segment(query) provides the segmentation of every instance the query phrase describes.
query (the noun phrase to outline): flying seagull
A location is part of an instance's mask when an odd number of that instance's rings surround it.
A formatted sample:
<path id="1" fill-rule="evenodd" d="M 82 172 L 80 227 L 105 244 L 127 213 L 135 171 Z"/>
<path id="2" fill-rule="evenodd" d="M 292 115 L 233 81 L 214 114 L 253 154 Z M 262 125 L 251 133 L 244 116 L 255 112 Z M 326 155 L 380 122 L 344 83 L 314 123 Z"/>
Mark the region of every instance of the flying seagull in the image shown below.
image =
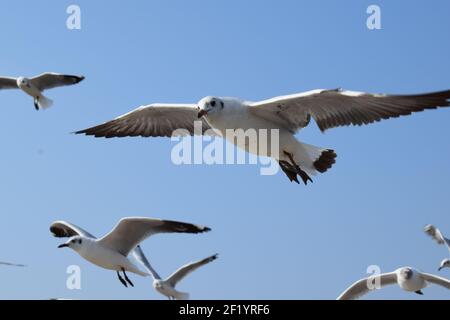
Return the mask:
<path id="1" fill-rule="evenodd" d="M 430 284 L 434 284 L 439 285 L 450 290 L 450 280 L 430 274 L 424 273 L 410 267 L 402 267 L 390 273 L 386 273 L 361 279 L 353 284 L 340 295 L 336 300 L 351 300 L 356 299 L 375 289 L 370 289 L 368 285 L 368 280 L 372 284 L 371 280 L 377 277 L 380 281 L 380 286 L 383 287 L 388 285 L 397 284 L 402 289 L 408 292 L 414 292 L 421 295 L 423 294 L 421 290 Z"/>
<path id="2" fill-rule="evenodd" d="M 13 263 L 5 262 L 0 261 L 0 265 L 7 266 L 21 267 L 25 267 L 26 265 L 21 264 L 17 264 Z"/>
<path id="3" fill-rule="evenodd" d="M 189 263 L 183 266 L 176 271 L 166 279 L 162 279 L 159 275 L 153 268 L 150 264 L 148 260 L 139 245 L 133 252 L 136 259 L 142 263 L 153 277 L 153 285 L 154 289 L 163 295 L 169 298 L 169 300 L 173 299 L 180 300 L 185 300 L 189 299 L 189 293 L 186 293 L 178 291 L 175 288 L 178 282 L 179 282 L 189 274 L 194 271 L 200 267 L 209 263 L 217 259 L 218 258 L 218 254 L 213 255 L 204 259 L 194 262 Z"/>
<path id="4" fill-rule="evenodd" d="M 193 224 L 152 218 L 130 217 L 126 218 L 122 218 L 112 231 L 99 239 L 76 225 L 63 221 L 56 221 L 50 226 L 50 230 L 55 237 L 69 237 L 68 241 L 58 246 L 58 248 L 68 247 L 75 251 L 86 260 L 102 268 L 116 271 L 119 279 L 122 284 L 127 287 L 127 283 L 134 286 L 126 274 L 127 271 L 143 276 L 148 276 L 149 274 L 140 270 L 128 257 L 131 252 L 143 241 L 150 236 L 161 233 L 200 233 L 210 231 L 210 228 Z M 120 271 L 123 272 L 124 278 L 120 275 Z"/>
<path id="5" fill-rule="evenodd" d="M 440 230 L 438 229 L 434 226 L 430 224 L 424 227 L 424 232 L 430 236 L 439 244 L 441 245 L 445 245 L 449 251 L 450 253 L 450 239 L 444 237 Z M 450 268 L 450 258 L 446 258 L 441 261 L 439 269 L 438 268 L 439 271 L 446 267 Z"/>
<path id="6" fill-rule="evenodd" d="M 67 75 L 54 73 L 44 73 L 32 78 L 20 77 L 16 78 L 8 77 L 0 77 L 0 90 L 5 89 L 20 89 L 30 96 L 34 98 L 34 105 L 36 110 L 45 109 L 51 107 L 53 103 L 53 101 L 42 94 L 43 91 L 54 88 L 64 86 L 73 85 L 78 83 L 84 79 L 84 76 Z"/>
<path id="7" fill-rule="evenodd" d="M 196 104 L 154 104 L 140 107 L 113 120 L 97 126 L 76 132 L 76 133 L 108 138 L 117 137 L 170 137 L 176 129 L 184 129 L 185 135 L 204 134 L 213 134 L 211 129 L 215 129 L 215 133 L 224 136 L 230 142 L 247 151 L 258 155 L 271 157 L 279 162 L 281 168 L 290 180 L 299 183 L 298 175 L 306 185 L 311 180 L 312 175 L 325 172 L 332 167 L 337 156 L 334 150 L 305 144 L 297 140 L 294 136 L 299 130 L 307 126 L 313 118 L 322 132 L 335 127 L 353 125 L 363 125 L 424 110 L 450 106 L 450 90 L 425 94 L 405 95 L 394 95 L 374 94 L 337 89 L 335 90 L 315 90 L 297 94 L 277 97 L 257 102 L 244 101 L 236 98 L 205 97 Z M 236 135 L 225 134 L 227 129 L 241 129 L 245 131 L 249 129 L 279 130 L 279 147 L 277 152 L 272 152 L 272 142 L 262 141 L 267 145 L 263 149 L 253 137 L 249 137 L 250 141 L 237 141 Z M 202 130 L 195 130 L 194 122 L 201 119 Z"/>

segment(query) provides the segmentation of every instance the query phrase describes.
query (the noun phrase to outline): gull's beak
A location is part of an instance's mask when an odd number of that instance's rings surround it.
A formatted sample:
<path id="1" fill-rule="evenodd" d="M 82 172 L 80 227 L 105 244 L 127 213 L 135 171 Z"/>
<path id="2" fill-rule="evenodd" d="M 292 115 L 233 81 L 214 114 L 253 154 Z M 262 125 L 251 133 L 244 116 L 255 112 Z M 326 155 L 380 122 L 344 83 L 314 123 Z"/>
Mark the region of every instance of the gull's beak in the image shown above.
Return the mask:
<path id="1" fill-rule="evenodd" d="M 209 112 L 203 109 L 201 109 L 198 114 L 198 116 L 199 120 L 201 118 Z"/>
<path id="2" fill-rule="evenodd" d="M 65 243 L 60 245 L 59 244 L 58 248 L 62 248 L 70 246 L 69 245 Z"/>

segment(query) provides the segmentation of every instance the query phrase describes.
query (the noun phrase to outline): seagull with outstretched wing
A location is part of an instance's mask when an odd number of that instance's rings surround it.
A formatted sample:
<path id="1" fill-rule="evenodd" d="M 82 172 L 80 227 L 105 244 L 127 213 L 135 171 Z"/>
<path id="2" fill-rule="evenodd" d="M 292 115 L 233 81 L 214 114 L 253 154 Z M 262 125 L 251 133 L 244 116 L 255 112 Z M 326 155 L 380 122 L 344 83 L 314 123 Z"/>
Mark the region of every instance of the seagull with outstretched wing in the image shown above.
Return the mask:
<path id="1" fill-rule="evenodd" d="M 422 272 L 410 267 L 402 267 L 393 272 L 376 275 L 361 279 L 353 284 L 342 293 L 336 300 L 353 300 L 359 298 L 373 290 L 382 288 L 386 286 L 396 284 L 403 290 L 409 292 L 413 292 L 420 295 L 423 295 L 422 289 L 431 284 L 438 285 L 449 290 L 450 288 L 450 280 L 430 274 Z M 378 286 L 376 285 L 373 280 L 378 280 Z"/>
<path id="2" fill-rule="evenodd" d="M 81 76 L 69 75 L 47 72 L 32 78 L 22 77 L 15 78 L 9 77 L 0 77 L 0 90 L 5 89 L 20 89 L 33 98 L 34 104 L 36 110 L 45 109 L 51 107 L 53 103 L 53 101 L 45 96 L 41 93 L 46 90 L 58 87 L 72 85 L 76 84 L 82 81 L 85 77 Z"/>
<path id="3" fill-rule="evenodd" d="M 153 277 L 153 285 L 154 289 L 163 295 L 169 298 L 169 300 L 173 299 L 180 300 L 185 300 L 189 299 L 189 293 L 181 292 L 175 289 L 176 285 L 189 274 L 193 272 L 197 269 L 217 259 L 218 258 L 218 254 L 213 255 L 201 260 L 189 263 L 181 267 L 166 279 L 162 279 L 159 275 L 154 269 L 149 262 L 139 245 L 133 252 L 136 259 L 143 264 Z"/>
<path id="4" fill-rule="evenodd" d="M 162 233 L 189 233 L 196 234 L 210 231 L 210 228 L 198 225 L 176 221 L 164 220 L 153 218 L 131 217 L 121 219 L 117 225 L 107 234 L 99 239 L 83 229 L 73 224 L 63 221 L 56 221 L 50 226 L 50 230 L 55 237 L 60 237 L 69 238 L 66 242 L 58 246 L 58 248 L 68 247 L 75 251 L 86 260 L 102 268 L 116 271 L 120 282 L 126 287 L 129 285 L 134 286 L 126 274 L 127 271 L 143 276 L 148 276 L 149 274 L 140 270 L 129 258 L 129 256 L 141 242 L 151 236 Z M 124 278 L 120 275 L 120 271 L 124 274 Z"/>
<path id="5" fill-rule="evenodd" d="M 168 137 L 182 134 L 187 135 L 218 134 L 245 151 L 277 160 L 281 168 L 290 180 L 299 183 L 298 176 L 306 184 L 312 180 L 310 176 L 325 172 L 332 167 L 337 156 L 334 150 L 310 145 L 298 141 L 294 136 L 299 130 L 307 126 L 313 118 L 322 131 L 339 126 L 362 125 L 426 110 L 450 106 L 450 90 L 424 94 L 398 95 L 372 94 L 336 89 L 338 90 L 317 90 L 291 95 L 277 97 L 257 102 L 244 101 L 236 98 L 207 97 L 194 104 L 183 105 L 163 104 L 159 103 L 141 107 L 106 123 L 76 132 L 97 137 Z M 279 136 L 273 142 L 271 136 L 260 140 L 258 134 L 249 134 L 240 139 L 249 130 L 264 131 L 278 130 Z M 195 121 L 199 121 L 196 128 Z"/>

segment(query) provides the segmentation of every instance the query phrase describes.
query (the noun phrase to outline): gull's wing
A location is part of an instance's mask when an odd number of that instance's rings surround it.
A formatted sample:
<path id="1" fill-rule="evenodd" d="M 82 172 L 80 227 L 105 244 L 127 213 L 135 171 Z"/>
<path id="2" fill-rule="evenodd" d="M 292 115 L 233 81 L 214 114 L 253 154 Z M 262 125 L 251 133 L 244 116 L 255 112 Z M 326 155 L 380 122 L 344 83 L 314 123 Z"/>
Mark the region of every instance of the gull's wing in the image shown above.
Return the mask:
<path id="1" fill-rule="evenodd" d="M 157 272 L 153 268 L 146 257 L 140 246 L 138 245 L 132 252 L 133 255 L 140 263 L 144 265 L 147 270 L 151 273 L 154 280 L 160 280 L 161 278 Z"/>
<path id="2" fill-rule="evenodd" d="M 200 135 L 212 127 L 203 119 L 198 119 L 198 110 L 195 104 L 152 104 L 147 106 L 143 106 L 136 109 L 115 119 L 100 125 L 76 132 L 76 134 L 83 134 L 106 138 L 119 137 L 133 137 L 137 136 L 148 137 L 171 137 L 176 129 L 182 129 L 177 132 L 177 136 L 184 135 Z M 193 130 L 198 126 L 199 130 Z"/>
<path id="3" fill-rule="evenodd" d="M 75 225 L 68 222 L 62 221 L 56 221 L 51 224 L 50 229 L 50 230 L 54 236 L 59 238 L 64 237 L 70 237 L 79 235 L 82 236 L 95 239 L 96 237 L 91 234 L 83 229 Z"/>
<path id="4" fill-rule="evenodd" d="M 152 218 L 129 217 L 121 219 L 111 232 L 98 240 L 101 244 L 111 249 L 116 250 L 125 256 L 126 256 L 138 245 L 144 240 L 150 236 L 160 233 L 200 233 L 210 231 L 210 228 L 193 224 L 174 221 L 164 220 Z"/>
<path id="5" fill-rule="evenodd" d="M 397 283 L 397 276 L 395 272 L 391 272 L 365 278 L 358 281 L 353 284 L 342 293 L 336 300 L 350 300 L 357 299 L 366 294 L 370 291 L 375 289 L 369 289 L 367 281 L 376 278 L 374 277 L 379 277 L 381 287 L 388 285 Z"/>
<path id="6" fill-rule="evenodd" d="M 429 109 L 433 109 L 450 106 L 450 90 L 425 94 L 407 95 L 395 95 L 373 94 L 361 92 L 338 90 L 316 90 L 292 95 L 277 97 L 264 101 L 249 103 L 250 109 L 253 114 L 274 122 L 283 127 L 293 132 L 308 125 L 311 117 L 315 120 L 322 131 L 339 126 L 360 125 L 372 123 L 384 119 L 393 118 Z"/>
<path id="7" fill-rule="evenodd" d="M 0 77 L 0 89 L 18 89 L 17 83 L 17 79 L 16 78 L 8 77 Z"/>
<path id="8" fill-rule="evenodd" d="M 200 267 L 209 263 L 217 259 L 218 258 L 218 254 L 216 254 L 201 260 L 184 265 L 167 278 L 166 282 L 168 282 L 171 286 L 175 287 L 178 282 L 180 281 L 189 274 L 194 271 Z"/>
<path id="9" fill-rule="evenodd" d="M 445 278 L 441 277 L 426 273 L 421 273 L 421 274 L 425 281 L 429 282 L 430 283 L 438 285 L 448 289 L 450 289 L 450 280 L 449 280 Z"/>
<path id="10" fill-rule="evenodd" d="M 9 266 L 22 267 L 26 267 L 26 265 L 20 264 L 11 263 L 7 262 L 1 262 L 0 260 L 0 265 Z"/>
<path id="11" fill-rule="evenodd" d="M 445 244 L 449 250 L 450 252 L 450 239 L 447 238 L 443 236 L 439 229 L 434 226 L 430 224 L 424 227 L 424 232 L 430 236 L 439 244 Z"/>
<path id="12" fill-rule="evenodd" d="M 33 85 L 41 91 L 57 87 L 72 85 L 76 84 L 84 80 L 84 76 L 68 75 L 53 73 L 44 73 L 40 75 L 30 79 L 31 84 Z"/>

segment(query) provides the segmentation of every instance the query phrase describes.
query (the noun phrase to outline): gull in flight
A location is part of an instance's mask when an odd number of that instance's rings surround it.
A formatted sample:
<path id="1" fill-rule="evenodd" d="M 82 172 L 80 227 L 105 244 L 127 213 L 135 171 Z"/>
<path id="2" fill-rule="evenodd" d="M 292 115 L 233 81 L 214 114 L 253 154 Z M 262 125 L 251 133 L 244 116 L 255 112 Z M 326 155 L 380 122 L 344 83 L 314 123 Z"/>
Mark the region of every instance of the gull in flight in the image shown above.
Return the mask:
<path id="1" fill-rule="evenodd" d="M 312 181 L 311 176 L 325 172 L 332 167 L 337 156 L 334 150 L 310 145 L 298 141 L 294 135 L 301 129 L 305 127 L 314 119 L 321 131 L 340 126 L 357 125 L 359 126 L 424 110 L 450 106 L 450 90 L 425 94 L 405 95 L 394 95 L 374 94 L 337 89 L 335 90 L 317 90 L 291 95 L 277 97 L 257 102 L 244 101 L 236 98 L 208 97 L 202 99 L 196 104 L 164 104 L 158 103 L 140 107 L 111 121 L 75 133 L 107 138 L 118 137 L 171 137 L 175 130 L 184 129 L 184 135 L 205 134 L 218 134 L 245 151 L 277 160 L 281 168 L 290 180 L 299 183 L 298 175 L 305 184 Z M 278 130 L 278 141 L 258 141 L 257 137 L 249 135 L 247 140 L 237 139 L 237 129 L 248 130 Z M 193 123 L 200 119 L 201 129 L 196 131 Z M 272 153 L 272 146 L 275 142 L 279 147 Z M 231 130 L 236 130 L 236 135 L 227 133 Z"/>
<path id="2" fill-rule="evenodd" d="M 25 267 L 26 265 L 21 264 L 17 264 L 13 263 L 5 262 L 0 261 L 0 265 L 7 266 L 21 267 Z"/>
<path id="3" fill-rule="evenodd" d="M 137 260 L 141 262 L 151 274 L 153 278 L 153 285 L 154 289 L 163 295 L 169 298 L 169 300 L 173 299 L 180 300 L 185 300 L 189 299 L 189 293 L 186 293 L 178 291 L 175 288 L 178 282 L 179 282 L 189 274 L 194 271 L 200 267 L 205 265 L 217 259 L 218 258 L 218 254 L 213 255 L 204 259 L 194 262 L 189 263 L 181 267 L 166 279 L 162 279 L 150 264 L 139 245 L 133 252 Z"/>
<path id="4" fill-rule="evenodd" d="M 53 103 L 53 101 L 42 94 L 42 91 L 58 87 L 72 85 L 76 84 L 82 81 L 85 77 L 81 76 L 68 75 L 53 73 L 44 73 L 32 78 L 20 77 L 16 78 L 8 77 L 0 77 L 0 90 L 5 89 L 20 89 L 33 98 L 34 104 L 36 110 L 45 109 L 51 107 Z"/>
<path id="5" fill-rule="evenodd" d="M 445 245 L 449 251 L 450 253 L 450 239 L 444 237 L 440 230 L 435 227 L 436 226 L 430 225 L 428 225 L 424 227 L 424 229 L 425 233 L 432 237 L 437 243 L 441 245 Z M 445 258 L 447 259 L 443 259 L 438 270 L 440 271 L 444 268 L 450 268 L 450 258 Z"/>
<path id="6" fill-rule="evenodd" d="M 116 271 L 120 282 L 126 287 L 129 285 L 134 286 L 126 274 L 127 271 L 143 276 L 148 276 L 149 274 L 140 270 L 128 257 L 142 241 L 153 235 L 161 233 L 201 233 L 210 231 L 210 228 L 193 224 L 152 218 L 129 217 L 127 218 L 122 218 L 112 231 L 99 239 L 76 225 L 63 221 L 57 221 L 51 224 L 50 230 L 55 237 L 69 237 L 68 241 L 58 246 L 58 248 L 68 247 L 75 251 L 86 260 L 102 268 Z M 124 274 L 124 279 L 120 274 L 120 270 Z"/>
<path id="7" fill-rule="evenodd" d="M 421 295 L 423 294 L 421 290 L 428 286 L 430 284 L 434 284 L 439 285 L 450 290 L 450 280 L 430 274 L 424 273 L 410 267 L 402 267 L 390 273 L 386 273 L 361 279 L 353 284 L 340 295 L 336 300 L 350 300 L 357 299 L 366 294 L 370 291 L 376 288 L 371 289 L 368 282 L 374 288 L 373 279 L 379 279 L 381 288 L 388 285 L 396 284 L 405 291 L 410 292 L 414 292 Z"/>

